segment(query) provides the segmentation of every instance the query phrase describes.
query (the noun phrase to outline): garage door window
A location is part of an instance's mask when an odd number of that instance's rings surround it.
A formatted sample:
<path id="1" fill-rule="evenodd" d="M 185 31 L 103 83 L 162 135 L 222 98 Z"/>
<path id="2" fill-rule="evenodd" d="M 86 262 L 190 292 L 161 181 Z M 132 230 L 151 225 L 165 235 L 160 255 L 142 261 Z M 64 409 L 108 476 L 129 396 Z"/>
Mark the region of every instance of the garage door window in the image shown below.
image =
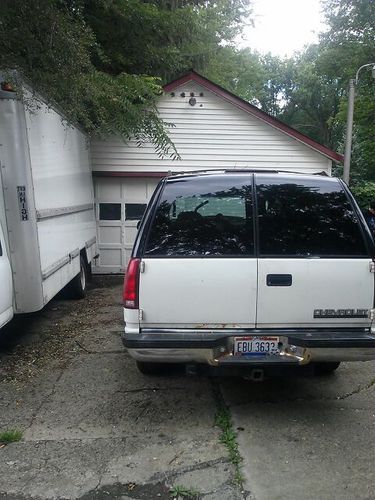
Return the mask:
<path id="1" fill-rule="evenodd" d="M 119 203 L 100 203 L 99 206 L 99 219 L 102 220 L 121 220 L 121 204 Z"/>
<path id="2" fill-rule="evenodd" d="M 140 220 L 142 217 L 147 205 L 146 204 L 132 203 L 126 203 L 125 206 L 125 216 L 126 220 Z"/>

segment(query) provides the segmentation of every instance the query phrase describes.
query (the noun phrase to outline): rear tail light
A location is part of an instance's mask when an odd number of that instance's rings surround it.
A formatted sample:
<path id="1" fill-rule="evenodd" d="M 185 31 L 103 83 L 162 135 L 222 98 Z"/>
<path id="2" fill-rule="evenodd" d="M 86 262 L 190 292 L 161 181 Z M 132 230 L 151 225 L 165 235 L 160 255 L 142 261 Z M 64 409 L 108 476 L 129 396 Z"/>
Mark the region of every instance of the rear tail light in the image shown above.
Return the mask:
<path id="1" fill-rule="evenodd" d="M 130 309 L 138 309 L 139 303 L 139 298 L 138 294 L 139 290 L 139 277 L 140 259 L 131 259 L 128 264 L 128 265 L 125 277 L 123 293 L 123 303 L 125 308 Z"/>

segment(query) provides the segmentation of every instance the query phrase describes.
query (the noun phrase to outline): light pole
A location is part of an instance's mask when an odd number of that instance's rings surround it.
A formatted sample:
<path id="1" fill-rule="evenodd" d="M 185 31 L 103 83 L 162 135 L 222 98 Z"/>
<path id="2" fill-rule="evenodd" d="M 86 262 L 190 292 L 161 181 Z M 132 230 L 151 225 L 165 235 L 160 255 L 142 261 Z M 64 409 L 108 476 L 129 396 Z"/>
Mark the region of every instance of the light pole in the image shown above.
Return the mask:
<path id="1" fill-rule="evenodd" d="M 349 82 L 348 107 L 347 119 L 346 138 L 344 158 L 344 163 L 343 180 L 349 185 L 350 171 L 351 150 L 352 142 L 353 115 L 354 109 L 355 87 L 358 83 L 358 79 L 360 71 L 364 68 L 372 66 L 372 75 L 375 79 L 375 63 L 369 63 L 361 66 L 357 71 L 355 79 L 350 79 Z"/>

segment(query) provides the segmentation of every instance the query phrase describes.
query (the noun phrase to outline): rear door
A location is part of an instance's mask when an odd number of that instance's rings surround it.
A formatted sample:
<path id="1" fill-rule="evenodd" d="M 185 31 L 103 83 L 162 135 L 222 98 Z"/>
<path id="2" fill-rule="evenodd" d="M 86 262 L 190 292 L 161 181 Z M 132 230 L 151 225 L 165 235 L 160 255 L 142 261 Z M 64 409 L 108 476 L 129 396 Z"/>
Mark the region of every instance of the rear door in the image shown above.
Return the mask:
<path id="1" fill-rule="evenodd" d="M 258 302 L 257 315 L 257 327 L 264 328 L 341 326 L 339 327 L 368 326 L 367 311 L 373 307 L 374 276 L 370 271 L 371 260 L 362 231 L 347 195 L 338 179 L 293 177 L 280 174 L 276 176 L 256 175 L 259 233 Z"/>
<path id="2" fill-rule="evenodd" d="M 252 175 L 232 174 L 206 175 L 182 177 L 167 181 L 158 206 L 153 224 L 143 251 L 144 270 L 140 275 L 140 305 L 143 327 L 214 328 L 255 327 L 257 285 L 257 261 L 254 247 L 253 222 Z"/>

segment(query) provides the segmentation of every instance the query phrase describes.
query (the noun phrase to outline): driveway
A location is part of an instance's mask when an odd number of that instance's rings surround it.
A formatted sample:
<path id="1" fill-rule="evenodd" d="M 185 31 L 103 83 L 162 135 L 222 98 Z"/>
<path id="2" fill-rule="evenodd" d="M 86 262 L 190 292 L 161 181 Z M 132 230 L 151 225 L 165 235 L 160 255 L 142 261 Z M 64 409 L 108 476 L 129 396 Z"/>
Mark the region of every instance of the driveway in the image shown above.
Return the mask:
<path id="1" fill-rule="evenodd" d="M 60 298 L 50 303 L 43 311 L 14 321 L 7 330 L 0 354 L 0 431 L 18 430 L 23 433 L 20 441 L 0 446 L 0 499 L 170 499 L 176 497 L 214 499 L 251 499 L 374 499 L 375 377 L 374 362 L 346 364 L 332 377 L 275 379 L 256 384 L 240 379 L 213 380 L 202 377 L 187 377 L 181 372 L 172 372 L 166 377 L 148 377 L 140 374 L 122 346 L 120 336 L 123 325 L 121 302 L 122 279 L 96 277 L 86 299 L 77 302 Z M 239 469 L 237 445 L 243 460 Z"/>
<path id="2" fill-rule="evenodd" d="M 230 408 L 234 424 L 238 431 L 239 449 L 244 459 L 243 468 L 247 486 L 257 500 L 309 499 L 314 500 L 344 500 L 375 499 L 375 362 L 360 363 L 344 363 L 333 376 L 269 380 L 261 384 L 251 385 L 245 382 L 236 385 L 230 380 L 223 381 L 220 387 Z"/>

